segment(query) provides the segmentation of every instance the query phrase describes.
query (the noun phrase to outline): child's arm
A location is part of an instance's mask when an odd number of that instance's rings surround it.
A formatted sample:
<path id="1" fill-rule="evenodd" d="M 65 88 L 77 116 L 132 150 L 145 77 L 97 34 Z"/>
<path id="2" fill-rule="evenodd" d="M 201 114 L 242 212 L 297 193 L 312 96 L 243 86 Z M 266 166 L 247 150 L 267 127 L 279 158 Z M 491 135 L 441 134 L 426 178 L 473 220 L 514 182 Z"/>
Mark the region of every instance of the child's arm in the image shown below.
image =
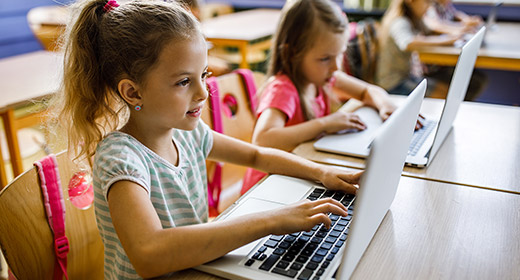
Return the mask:
<path id="1" fill-rule="evenodd" d="M 347 113 L 339 111 L 324 117 L 314 119 L 298 124 L 285 127 L 287 116 L 281 111 L 274 108 L 269 108 L 262 112 L 256 123 L 253 135 L 253 143 L 260 146 L 276 148 L 286 151 L 292 151 L 295 147 L 304 142 L 314 139 L 322 133 L 334 133 L 342 130 L 351 129 L 363 130 L 367 127 L 362 122 L 358 116 L 352 113 Z"/>
<path id="2" fill-rule="evenodd" d="M 301 178 L 322 183 L 327 189 L 339 190 L 350 193 L 355 193 L 357 189 L 354 185 L 358 182 L 362 172 L 350 172 L 326 165 L 318 164 L 300 157 L 293 154 L 276 149 L 261 147 L 245 142 L 217 133 L 213 133 L 214 137 L 214 142 L 212 150 L 208 158 L 217 161 L 222 161 L 254 168 L 269 173 L 273 173 Z"/>
<path id="3" fill-rule="evenodd" d="M 135 183 L 128 181 L 117 181 L 110 189 L 108 196 L 109 208 L 112 221 L 118 237 L 130 261 L 139 275 L 144 278 L 156 277 L 167 273 L 193 267 L 217 258 L 232 250 L 269 234 L 285 234 L 300 231 L 310 230 L 314 225 L 322 223 L 329 227 L 331 222 L 325 213 L 329 212 L 343 216 L 347 216 L 347 209 L 338 202 L 331 199 L 312 201 L 305 200 L 295 204 L 256 214 L 251 214 L 220 222 L 183 226 L 172 228 L 163 228 L 146 190 Z"/>
<path id="4" fill-rule="evenodd" d="M 453 45 L 455 41 L 461 38 L 462 34 L 455 35 L 451 34 L 443 34 L 441 35 L 419 35 L 415 36 L 413 40 L 408 44 L 406 50 L 410 51 L 420 47 L 429 46 Z"/>
<path id="5" fill-rule="evenodd" d="M 360 79 L 351 76 L 341 71 L 336 71 L 334 74 L 336 80 L 334 84 L 335 92 L 340 94 L 340 97 L 352 97 L 361 101 L 366 105 L 371 106 L 377 109 L 382 119 L 385 120 L 395 111 L 396 107 L 390 100 L 388 93 L 382 88 L 378 86 L 370 84 Z"/>

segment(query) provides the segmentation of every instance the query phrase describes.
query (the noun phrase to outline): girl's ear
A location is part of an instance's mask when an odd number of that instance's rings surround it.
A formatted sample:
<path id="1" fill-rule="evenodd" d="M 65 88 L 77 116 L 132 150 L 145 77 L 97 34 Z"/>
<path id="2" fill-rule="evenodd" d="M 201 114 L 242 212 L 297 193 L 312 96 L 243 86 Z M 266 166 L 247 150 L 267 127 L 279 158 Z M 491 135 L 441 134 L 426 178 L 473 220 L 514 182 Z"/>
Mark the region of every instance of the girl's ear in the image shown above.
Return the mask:
<path id="1" fill-rule="evenodd" d="M 139 88 L 137 84 L 131 80 L 127 79 L 122 79 L 118 84 L 118 90 L 122 98 L 132 107 L 137 106 L 137 105 L 142 106 L 142 97 L 140 93 Z"/>

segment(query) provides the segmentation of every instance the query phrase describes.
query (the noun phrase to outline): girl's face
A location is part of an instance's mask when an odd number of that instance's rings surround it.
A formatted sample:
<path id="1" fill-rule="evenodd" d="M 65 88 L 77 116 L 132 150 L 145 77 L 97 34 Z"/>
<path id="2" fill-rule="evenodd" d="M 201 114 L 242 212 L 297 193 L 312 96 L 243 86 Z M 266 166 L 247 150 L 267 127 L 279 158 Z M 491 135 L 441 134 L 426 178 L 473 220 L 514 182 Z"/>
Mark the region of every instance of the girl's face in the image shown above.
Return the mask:
<path id="1" fill-rule="evenodd" d="M 408 6 L 411 10 L 414 15 L 418 18 L 423 18 L 421 17 L 425 14 L 429 7 L 431 2 L 431 0 L 405 0 Z"/>
<path id="2" fill-rule="evenodd" d="M 346 33 L 334 33 L 322 27 L 317 29 L 319 31 L 315 42 L 313 42 L 313 46 L 304 54 L 301 65 L 301 69 L 307 86 L 310 83 L 314 84 L 318 87 L 321 87 L 330 81 L 335 71 L 338 70 L 338 66 L 342 59 L 343 54 L 346 48 L 347 40 Z"/>
<path id="3" fill-rule="evenodd" d="M 203 106 L 208 96 L 205 81 L 208 75 L 207 68 L 207 49 L 206 44 L 202 36 L 194 36 L 191 38 L 180 41 L 171 40 L 162 51 L 155 66 L 150 69 L 145 78 L 145 83 L 142 89 L 142 110 L 136 114 L 148 119 L 146 123 L 157 125 L 159 129 L 167 129 L 176 128 L 186 130 L 191 130 L 195 128 L 200 118 Z"/>

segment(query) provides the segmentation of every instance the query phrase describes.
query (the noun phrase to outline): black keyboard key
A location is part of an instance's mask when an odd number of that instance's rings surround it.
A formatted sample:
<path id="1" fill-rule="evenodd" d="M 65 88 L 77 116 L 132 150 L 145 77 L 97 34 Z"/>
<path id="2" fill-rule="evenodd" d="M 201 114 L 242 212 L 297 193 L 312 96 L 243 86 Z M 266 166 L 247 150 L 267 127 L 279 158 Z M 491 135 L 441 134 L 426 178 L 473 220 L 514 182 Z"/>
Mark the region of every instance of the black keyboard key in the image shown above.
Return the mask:
<path id="1" fill-rule="evenodd" d="M 325 189 L 317 188 L 316 189 L 315 188 L 311 194 L 321 195 L 322 194 L 325 192 Z"/>
<path id="2" fill-rule="evenodd" d="M 284 240 L 286 242 L 292 243 L 293 242 L 296 240 L 296 237 L 289 235 L 285 237 Z"/>
<path id="3" fill-rule="evenodd" d="M 319 265 L 318 263 L 310 261 L 306 266 L 306 269 L 313 270 L 317 269 Z"/>
<path id="4" fill-rule="evenodd" d="M 290 247 L 290 243 L 286 242 L 287 241 L 283 241 L 277 246 L 280 248 L 284 249 L 288 249 Z"/>
<path id="5" fill-rule="evenodd" d="M 275 248 L 278 243 L 277 241 L 271 240 L 267 240 L 264 244 L 264 246 L 271 247 L 271 248 Z"/>
<path id="6" fill-rule="evenodd" d="M 336 238 L 340 236 L 341 235 L 341 231 L 334 230 L 329 233 L 329 237 L 336 237 Z"/>
<path id="7" fill-rule="evenodd" d="M 319 238 L 323 238 L 327 236 L 327 232 L 321 231 L 319 231 L 314 235 Z"/>
<path id="8" fill-rule="evenodd" d="M 311 239 L 311 242 L 317 244 L 321 243 L 323 239 L 324 238 L 315 237 Z"/>
<path id="9" fill-rule="evenodd" d="M 279 255 L 283 255 L 286 251 L 285 249 L 280 248 L 276 248 L 273 252 L 273 254 Z"/>
<path id="10" fill-rule="evenodd" d="M 291 266 L 290 269 L 298 271 L 302 269 L 303 265 L 303 264 L 298 262 L 294 262 Z"/>
<path id="11" fill-rule="evenodd" d="M 326 238 L 325 241 L 326 242 L 331 243 L 335 243 L 337 239 L 338 238 L 332 237 L 334 236 L 330 236 Z"/>
<path id="12" fill-rule="evenodd" d="M 335 226 L 334 225 L 334 230 L 342 232 L 345 228 L 347 226 L 338 224 Z"/>
<path id="13" fill-rule="evenodd" d="M 300 255 L 296 258 L 296 262 L 302 263 L 306 263 L 310 256 L 310 255 L 308 256 L 304 255 Z"/>
<path id="14" fill-rule="evenodd" d="M 293 278 L 296 276 L 297 272 L 297 271 L 289 269 L 290 270 L 286 270 L 275 267 L 272 271 L 274 273 L 280 274 L 286 276 Z"/>
<path id="15" fill-rule="evenodd" d="M 290 262 L 284 261 L 285 260 L 281 260 L 277 263 L 276 267 L 283 269 L 285 269 L 289 266 Z"/>
<path id="16" fill-rule="evenodd" d="M 282 240 L 284 236 L 282 235 L 271 235 L 269 239 L 272 240 L 277 241 L 277 242 Z"/>
<path id="17" fill-rule="evenodd" d="M 332 197 L 334 195 L 335 191 L 331 190 L 326 190 L 322 197 L 324 198 L 327 197 Z"/>
<path id="18" fill-rule="evenodd" d="M 277 255 L 270 255 L 262 264 L 259 268 L 260 269 L 264 270 L 269 271 L 278 260 L 281 257 Z"/>
<path id="19" fill-rule="evenodd" d="M 246 266 L 250 266 L 256 261 L 252 259 L 248 259 L 245 263 Z"/>
<path id="20" fill-rule="evenodd" d="M 319 269 L 316 273 L 317 277 L 318 276 L 324 275 L 323 274 L 325 270 L 323 269 Z"/>
<path id="21" fill-rule="evenodd" d="M 313 270 L 308 269 L 304 269 L 300 275 L 299 275 L 297 279 L 300 280 L 306 280 L 310 279 L 311 275 L 312 277 L 313 271 Z"/>
<path id="22" fill-rule="evenodd" d="M 333 245 L 334 244 L 325 242 L 321 244 L 320 249 L 330 250 L 332 247 Z"/>
<path id="23" fill-rule="evenodd" d="M 295 259 L 296 256 L 292 254 L 286 254 L 281 258 L 286 261 L 291 262 Z"/>
<path id="24" fill-rule="evenodd" d="M 323 256 L 315 255 L 314 255 L 311 260 L 313 262 L 319 263 L 323 261 L 324 257 Z"/>
<path id="25" fill-rule="evenodd" d="M 338 201 L 341 201 L 342 197 L 343 199 L 344 193 L 338 192 L 337 192 L 331 197 L 334 199 Z"/>
<path id="26" fill-rule="evenodd" d="M 258 250 L 258 252 L 262 253 L 266 251 L 267 247 L 265 246 L 261 246 Z"/>
<path id="27" fill-rule="evenodd" d="M 329 250 L 320 249 L 318 250 L 317 251 L 315 255 L 319 256 L 323 256 L 327 255 L 328 251 Z"/>

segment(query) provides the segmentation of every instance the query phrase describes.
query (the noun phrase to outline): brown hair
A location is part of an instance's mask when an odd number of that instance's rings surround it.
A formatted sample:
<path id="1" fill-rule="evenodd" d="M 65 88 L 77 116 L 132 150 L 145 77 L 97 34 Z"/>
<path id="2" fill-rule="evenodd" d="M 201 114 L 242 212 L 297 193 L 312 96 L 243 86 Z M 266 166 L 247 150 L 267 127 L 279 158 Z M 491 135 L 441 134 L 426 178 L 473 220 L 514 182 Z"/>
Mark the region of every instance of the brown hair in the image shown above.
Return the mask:
<path id="1" fill-rule="evenodd" d="M 379 45 L 384 48 L 384 44 L 388 41 L 389 31 L 391 25 L 394 20 L 399 17 L 403 16 L 409 19 L 412 23 L 412 27 L 421 32 L 426 33 L 427 29 L 421 18 L 416 18 L 413 14 L 410 7 L 408 5 L 405 0 L 392 0 L 389 7 L 385 13 L 382 19 L 381 28 L 379 34 Z"/>
<path id="2" fill-rule="evenodd" d="M 103 10 L 107 0 L 88 0 L 79 2 L 70 8 L 79 12 L 72 24 L 68 25 L 65 36 L 64 55 L 64 73 L 62 91 L 52 100 L 56 114 L 51 125 L 65 128 L 68 134 L 68 149 L 78 158 L 86 156 L 90 163 L 97 144 L 108 133 L 123 126 L 128 117 L 128 106 L 120 96 L 117 88 L 119 80 L 126 78 L 144 85 L 146 72 L 155 65 L 164 46 L 172 40 L 184 40 L 194 36 L 202 36 L 197 20 L 179 4 L 153 0 L 128 2 L 107 12 Z"/>
<path id="3" fill-rule="evenodd" d="M 342 13 L 339 7 L 335 6 L 333 2 L 329 0 L 288 0 L 286 5 L 283 7 L 280 20 L 274 37 L 269 64 L 268 75 L 270 77 L 280 73 L 288 76 L 294 84 L 300 97 L 302 109 L 304 116 L 307 120 L 315 117 L 312 108 L 312 101 L 304 97 L 302 88 L 304 80 L 303 74 L 301 68 L 303 57 L 308 50 L 313 46 L 319 32 L 317 29 L 320 22 L 324 25 L 331 31 L 337 33 L 343 33 L 347 28 L 348 23 L 346 17 Z"/>

